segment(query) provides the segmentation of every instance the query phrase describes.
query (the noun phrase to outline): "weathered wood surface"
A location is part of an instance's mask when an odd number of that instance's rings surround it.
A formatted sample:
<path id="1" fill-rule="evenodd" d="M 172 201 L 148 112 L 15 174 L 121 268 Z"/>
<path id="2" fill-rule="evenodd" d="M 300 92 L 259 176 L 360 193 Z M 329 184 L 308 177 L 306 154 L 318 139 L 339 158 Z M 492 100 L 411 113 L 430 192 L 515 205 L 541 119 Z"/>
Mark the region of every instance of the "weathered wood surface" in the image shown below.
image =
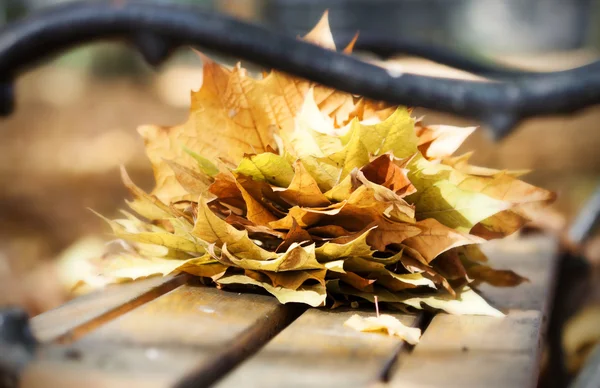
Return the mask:
<path id="1" fill-rule="evenodd" d="M 536 237 L 510 244 L 505 242 L 490 244 L 487 249 L 491 263 L 498 267 L 510 268 L 531 280 L 515 289 L 482 286 L 483 294 L 493 305 L 508 314 L 503 318 L 472 316 L 453 316 L 445 314 L 436 315 L 422 337 L 421 341 L 409 357 L 401 359 L 398 370 L 390 383 L 390 387 L 451 387 L 472 388 L 534 387 L 537 380 L 541 351 L 541 342 L 548 311 L 547 301 L 551 300 L 552 284 L 556 267 L 556 243 L 545 237 Z"/>
<path id="2" fill-rule="evenodd" d="M 102 292 L 95 292 L 75 299 L 57 308 L 47 312 L 42 315 L 32 318 L 31 324 L 34 335 L 42 342 L 47 342 L 66 335 L 71 331 L 124 306 L 131 308 L 137 303 L 142 304 L 180 285 L 185 279 L 180 277 L 176 279 L 170 276 L 162 278 L 152 278 L 128 284 L 111 287 Z"/>
<path id="3" fill-rule="evenodd" d="M 94 382 L 98 386 L 110 387 L 131 382 L 136 384 L 150 383 L 154 386 L 170 386 L 189 374 L 195 374 L 207 383 L 224 373 L 281 329 L 297 315 L 293 307 L 281 305 L 273 298 L 263 295 L 235 295 L 209 287 L 184 285 L 142 306 L 107 323 L 76 341 L 65 346 L 50 345 L 41 350 L 37 359 L 24 372 L 23 387 L 44 386 L 84 386 L 92 373 L 98 376 Z"/>
<path id="4" fill-rule="evenodd" d="M 556 250 L 556 242 L 544 236 L 492 244 L 487 248 L 496 267 L 509 267 L 530 278 L 531 282 L 514 289 L 482 288 L 487 298 L 497 307 L 507 312 L 506 318 L 436 315 L 413 352 L 396 338 L 370 333 L 359 333 L 344 327 L 343 322 L 357 310 L 300 309 L 296 306 L 278 304 L 275 299 L 265 295 L 238 294 L 190 284 L 160 288 L 137 285 L 138 293 L 125 289 L 112 295 L 102 294 L 75 301 L 34 319 L 35 333 L 47 341 L 22 376 L 22 387 L 124 387 L 139 386 L 162 387 L 172 386 L 265 387 L 367 387 L 378 383 L 385 372 L 392 370 L 390 387 L 532 387 L 536 379 L 539 360 L 539 345 L 551 292 Z M 398 315 L 405 324 L 417 324 L 417 317 Z M 138 304 L 133 308 L 126 307 L 133 302 Z M 374 311 L 361 311 L 370 316 Z"/>
<path id="5" fill-rule="evenodd" d="M 344 322 L 358 311 L 354 310 L 324 310 L 310 309 L 271 341 L 256 355 L 240 366 L 216 386 L 220 388 L 249 387 L 263 388 L 276 387 L 364 387 L 379 380 L 386 369 L 404 342 L 396 338 L 373 333 L 361 333 L 343 326 Z M 406 325 L 417 325 L 418 316 L 391 314 L 396 316 Z M 368 315 L 374 315 L 376 311 L 369 311 Z"/>

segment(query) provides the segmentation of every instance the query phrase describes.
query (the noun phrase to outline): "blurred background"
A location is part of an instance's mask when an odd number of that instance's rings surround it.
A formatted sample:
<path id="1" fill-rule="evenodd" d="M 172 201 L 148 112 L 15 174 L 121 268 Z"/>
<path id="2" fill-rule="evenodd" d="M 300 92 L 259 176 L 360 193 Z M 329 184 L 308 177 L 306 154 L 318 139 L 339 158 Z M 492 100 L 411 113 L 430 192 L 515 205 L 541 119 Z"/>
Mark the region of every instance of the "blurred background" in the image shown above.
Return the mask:
<path id="1" fill-rule="evenodd" d="M 25 304 L 34 315 L 63 302 L 64 295 L 51 290 L 48 262 L 84 236 L 106 235 L 107 226 L 86 208 L 91 208 L 108 216 L 116 214 L 127 194 L 120 181 L 117 167 L 124 163 L 135 182 L 149 190 L 154 182 L 136 127 L 143 124 L 173 125 L 185 121 L 188 111 L 190 90 L 199 88 L 202 80 L 200 61 L 190 49 L 182 49 L 158 70 L 150 69 L 136 52 L 122 45 L 107 42 L 77 49 L 45 63 L 17 81 L 17 111 L 12 117 L 0 120 L 2 139 L 0 143 L 0 263 L 0 304 L 15 303 Z M 598 59 L 600 48 L 600 1 L 594 0 L 182 0 L 162 0 L 166 3 L 191 4 L 251 21 L 292 36 L 305 34 L 328 8 L 333 34 L 340 45 L 346 44 L 357 30 L 442 45 L 472 56 L 534 70 L 547 71 L 571 68 Z M 533 169 L 525 180 L 559 192 L 559 201 L 545 222 L 548 227 L 561 231 L 572 220 L 600 181 L 600 129 L 600 108 L 591 108 L 579 114 L 528 120 L 503 142 L 493 143 L 482 128 L 467 141 L 461 151 L 475 150 L 474 163 L 496 168 Z M 569 294 L 575 310 L 600 326 L 600 282 L 596 281 L 600 266 L 600 238 L 585 246 L 586 256 L 593 268 L 574 287 L 561 291 Z M 68 1 L 64 0 L 0 0 L 0 25 L 22 18 L 40 9 Z M 422 60 L 398 56 L 384 66 L 398 66 L 417 73 L 466 78 L 470 76 Z M 588 353 L 579 349 L 600 338 L 599 330 L 588 330 L 583 338 L 578 338 L 572 358 L 574 372 Z M 480 124 L 445 115 L 419 110 L 416 115 L 427 114 L 425 122 L 461 125 Z"/>

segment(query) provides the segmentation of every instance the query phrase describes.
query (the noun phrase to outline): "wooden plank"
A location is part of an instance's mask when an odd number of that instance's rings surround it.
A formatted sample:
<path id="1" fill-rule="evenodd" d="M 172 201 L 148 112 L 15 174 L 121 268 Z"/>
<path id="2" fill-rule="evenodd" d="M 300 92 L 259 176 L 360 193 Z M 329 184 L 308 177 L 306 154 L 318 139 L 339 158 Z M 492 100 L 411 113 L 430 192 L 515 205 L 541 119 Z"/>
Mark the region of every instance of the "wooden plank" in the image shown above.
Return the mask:
<path id="1" fill-rule="evenodd" d="M 197 386 L 206 386 L 219 377 L 261 346 L 304 310 L 292 305 L 280 305 L 272 296 L 233 293 L 202 286 L 184 285 L 138 308 L 107 323 L 67 346 L 53 344 L 43 347 L 32 364 L 25 369 L 22 379 L 22 387 L 55 387 L 84 386 L 92 374 L 96 376 L 93 385 L 97 387 L 109 387 L 130 385 L 171 386 L 187 376 Z"/>
<path id="2" fill-rule="evenodd" d="M 255 355 L 217 384 L 218 388 L 253 387 L 261 388 L 278 387 L 363 387 L 378 380 L 385 371 L 386 365 L 393 361 L 394 356 L 400 349 L 403 342 L 397 338 L 371 333 L 361 333 L 342 325 L 350 316 L 357 313 L 374 316 L 374 311 L 310 309 L 277 336 Z M 417 316 L 393 314 L 408 326 L 416 323 Z"/>
<path id="3" fill-rule="evenodd" d="M 547 311 L 547 301 L 551 299 L 552 285 L 557 258 L 557 245 L 555 240 L 545 237 L 534 237 L 491 244 L 486 250 L 494 267 L 508 267 L 529 278 L 532 282 L 515 289 L 501 289 L 490 287 L 482 287 L 486 298 L 497 307 L 507 312 L 507 316 L 502 318 L 475 316 L 453 316 L 445 314 L 436 315 L 412 353 L 399 361 L 399 366 L 390 383 L 390 387 L 457 387 L 466 388 L 535 387 L 541 353 L 540 349 Z"/>
<path id="4" fill-rule="evenodd" d="M 546 313 L 552 298 L 552 293 L 558 261 L 558 242 L 554 238 L 546 236 L 533 236 L 525 238 L 492 241 L 483 245 L 484 250 L 488 256 L 493 267 L 499 269 L 511 269 L 531 280 L 515 288 L 507 288 L 495 287 L 485 284 L 480 287 L 483 296 L 494 306 L 503 310 L 534 310 Z"/>
<path id="5" fill-rule="evenodd" d="M 131 308 L 144 303 L 170 291 L 184 282 L 185 277 L 157 277 L 111 287 L 79 297 L 59 307 L 32 318 L 31 323 L 32 330 L 37 339 L 42 342 L 47 342 L 66 335 L 73 330 L 102 316 L 122 306 L 126 305 Z"/>

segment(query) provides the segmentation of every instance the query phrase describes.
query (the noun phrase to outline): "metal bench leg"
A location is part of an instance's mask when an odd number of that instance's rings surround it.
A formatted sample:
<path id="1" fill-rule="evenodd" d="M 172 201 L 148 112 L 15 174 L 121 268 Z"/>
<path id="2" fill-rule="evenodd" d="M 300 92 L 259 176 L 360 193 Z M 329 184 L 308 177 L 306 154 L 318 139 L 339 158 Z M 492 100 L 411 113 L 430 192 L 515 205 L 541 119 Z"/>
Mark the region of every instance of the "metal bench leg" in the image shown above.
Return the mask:
<path id="1" fill-rule="evenodd" d="M 17 387 L 19 374 L 30 361 L 33 357 L 38 343 L 32 333 L 29 323 L 29 317 L 26 311 L 20 308 L 12 307 L 0 309 L 0 388 Z"/>

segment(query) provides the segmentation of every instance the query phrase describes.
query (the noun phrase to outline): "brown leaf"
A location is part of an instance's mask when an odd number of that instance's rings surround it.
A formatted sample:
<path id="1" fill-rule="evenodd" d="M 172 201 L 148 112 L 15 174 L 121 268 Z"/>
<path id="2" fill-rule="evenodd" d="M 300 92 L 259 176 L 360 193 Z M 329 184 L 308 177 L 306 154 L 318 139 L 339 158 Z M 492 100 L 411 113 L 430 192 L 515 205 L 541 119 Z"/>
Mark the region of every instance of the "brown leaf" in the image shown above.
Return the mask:
<path id="1" fill-rule="evenodd" d="M 508 173 L 503 172 L 487 177 L 470 177 L 463 180 L 460 184 L 461 188 L 480 192 L 492 198 L 501 200 L 511 204 L 511 208 L 493 215 L 481 221 L 471 229 L 471 233 L 487 239 L 504 237 L 513 233 L 529 221 L 535 218 L 546 206 L 555 201 L 556 197 L 555 193 L 536 187 L 513 177 Z"/>
<path id="2" fill-rule="evenodd" d="M 205 193 L 210 185 L 213 183 L 213 179 L 209 176 L 203 173 L 181 165 L 173 161 L 164 160 L 173 171 L 177 180 L 186 191 L 197 196 Z"/>
<path id="3" fill-rule="evenodd" d="M 262 273 L 271 280 L 273 287 L 282 287 L 287 289 L 296 290 L 302 286 L 307 280 L 313 280 L 324 286 L 325 286 L 325 277 L 327 270 L 325 269 L 317 269 L 315 270 L 308 270 L 288 272 L 276 272 L 266 271 Z"/>
<path id="4" fill-rule="evenodd" d="M 398 244 L 406 241 L 406 239 L 419 235 L 421 233 L 421 229 L 412 224 L 389 221 L 381 218 L 377 223 L 377 228 L 370 233 L 367 242 L 375 249 L 381 251 L 385 251 L 390 244 Z"/>
<path id="5" fill-rule="evenodd" d="M 408 169 L 399 167 L 394 161 L 393 155 L 387 153 L 378 157 L 362 168 L 361 170 L 367 180 L 390 189 L 401 197 L 409 195 L 417 191 L 411 183 L 407 175 Z"/>
<path id="6" fill-rule="evenodd" d="M 121 177 L 123 182 L 126 187 L 134 197 L 134 201 L 128 203 L 128 205 L 140 215 L 150 220 L 154 220 L 173 217 L 174 216 L 173 209 L 163 203 L 160 199 L 153 195 L 148 194 L 135 185 L 135 183 L 131 180 L 123 166 L 121 166 Z"/>
<path id="7" fill-rule="evenodd" d="M 215 195 L 221 203 L 225 203 L 240 209 L 245 209 L 246 205 L 235 178 L 231 173 L 227 173 L 221 172 L 216 176 L 214 181 L 211 185 L 208 190 L 211 194 Z"/>
<path id="8" fill-rule="evenodd" d="M 467 277 L 467 272 L 460 259 L 457 250 L 450 250 L 440 255 L 434 260 L 432 262 L 434 268 L 440 275 L 449 280 L 464 279 Z"/>
<path id="9" fill-rule="evenodd" d="M 285 237 L 283 242 L 277 247 L 276 252 L 280 252 L 285 251 L 294 243 L 298 243 L 300 244 L 306 242 L 312 243 L 313 242 L 312 238 L 308 232 L 300 227 L 297 222 L 293 220 L 292 226 Z"/>
<path id="10" fill-rule="evenodd" d="M 269 226 L 274 229 L 284 229 L 288 230 L 292 228 L 294 222 L 297 222 L 303 228 L 313 225 L 317 223 L 326 216 L 336 215 L 341 211 L 346 204 L 345 202 L 340 202 L 324 208 L 306 208 L 295 206 L 289 209 L 288 213 L 284 218 L 270 223 Z"/>
<path id="11" fill-rule="evenodd" d="M 481 250 L 479 245 L 467 245 L 456 248 L 456 251 L 461 255 L 465 256 L 467 260 L 483 263 L 488 261 L 487 257 Z"/>
<path id="12" fill-rule="evenodd" d="M 355 273 L 351 272 L 344 273 L 334 273 L 331 278 L 336 278 L 349 285 L 359 290 L 367 292 L 373 292 L 374 289 L 372 284 L 376 281 L 372 279 L 367 279 L 360 276 Z"/>
<path id="13" fill-rule="evenodd" d="M 421 229 L 421 233 L 404 241 L 404 244 L 416 250 L 429 262 L 433 260 L 440 254 L 452 248 L 464 245 L 483 243 L 482 239 L 465 233 L 459 232 L 442 224 L 436 220 L 431 218 L 417 222 L 415 225 Z"/>
<path id="14" fill-rule="evenodd" d="M 323 207 L 329 205 L 329 201 L 321 191 L 315 179 L 309 174 L 301 161 L 297 160 L 294 164 L 294 169 L 295 173 L 291 183 L 288 188 L 282 191 L 278 191 L 277 194 L 285 201 L 291 205 L 295 206 L 310 207 Z"/>
<path id="15" fill-rule="evenodd" d="M 241 193 L 246 205 L 247 212 L 246 215 L 247 219 L 256 224 L 265 226 L 272 222 L 278 219 L 258 201 L 236 180 L 236 184 Z"/>
<path id="16" fill-rule="evenodd" d="M 524 282 L 528 282 L 530 280 L 521 276 L 510 270 L 497 270 L 485 265 L 475 264 L 468 267 L 466 271 L 470 278 L 471 278 L 478 282 L 485 282 L 496 287 L 514 287 L 519 285 Z"/>
<path id="17" fill-rule="evenodd" d="M 335 238 L 349 235 L 353 233 L 340 226 L 336 225 L 326 225 L 322 226 L 318 226 L 312 227 L 307 230 L 311 235 L 316 236 L 327 238 Z"/>

